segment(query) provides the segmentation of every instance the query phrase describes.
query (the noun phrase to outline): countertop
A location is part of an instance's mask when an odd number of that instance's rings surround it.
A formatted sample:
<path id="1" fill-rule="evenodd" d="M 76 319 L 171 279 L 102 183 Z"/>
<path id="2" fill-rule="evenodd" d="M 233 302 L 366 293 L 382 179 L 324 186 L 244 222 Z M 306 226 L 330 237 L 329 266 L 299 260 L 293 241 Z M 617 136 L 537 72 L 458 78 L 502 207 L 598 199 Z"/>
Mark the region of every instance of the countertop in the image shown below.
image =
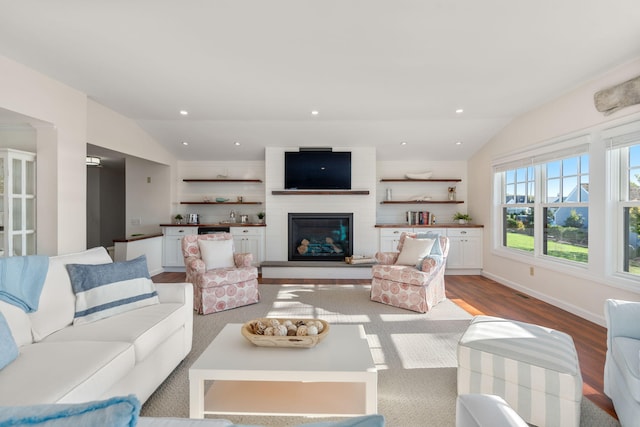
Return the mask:
<path id="1" fill-rule="evenodd" d="M 468 223 L 464 224 L 454 223 L 441 223 L 430 225 L 400 223 L 398 224 L 376 224 L 375 227 L 378 228 L 483 228 L 484 226 L 480 224 Z"/>
<path id="2" fill-rule="evenodd" d="M 267 225 L 264 223 L 210 223 L 188 224 L 178 224 L 170 223 L 168 224 L 160 224 L 161 227 L 264 227 Z"/>
<path id="3" fill-rule="evenodd" d="M 161 233 L 158 233 L 154 234 L 145 234 L 136 236 L 132 236 L 128 238 L 120 239 L 114 239 L 113 242 L 116 243 L 124 243 L 136 241 L 153 238 L 157 237 L 161 237 L 164 235 Z"/>

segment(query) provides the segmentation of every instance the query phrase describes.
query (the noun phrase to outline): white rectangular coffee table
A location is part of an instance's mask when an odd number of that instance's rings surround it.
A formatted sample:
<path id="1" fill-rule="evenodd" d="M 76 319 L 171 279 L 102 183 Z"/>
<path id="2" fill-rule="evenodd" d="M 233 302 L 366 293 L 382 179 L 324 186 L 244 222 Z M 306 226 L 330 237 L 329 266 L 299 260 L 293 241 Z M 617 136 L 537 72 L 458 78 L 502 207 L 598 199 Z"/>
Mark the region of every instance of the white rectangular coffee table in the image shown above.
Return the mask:
<path id="1" fill-rule="evenodd" d="M 203 418 L 208 414 L 233 414 L 312 416 L 353 416 L 377 413 L 377 373 L 362 325 L 333 325 L 324 340 L 312 348 L 257 347 L 241 336 L 241 324 L 227 324 L 189 369 L 190 397 L 190 418 Z"/>

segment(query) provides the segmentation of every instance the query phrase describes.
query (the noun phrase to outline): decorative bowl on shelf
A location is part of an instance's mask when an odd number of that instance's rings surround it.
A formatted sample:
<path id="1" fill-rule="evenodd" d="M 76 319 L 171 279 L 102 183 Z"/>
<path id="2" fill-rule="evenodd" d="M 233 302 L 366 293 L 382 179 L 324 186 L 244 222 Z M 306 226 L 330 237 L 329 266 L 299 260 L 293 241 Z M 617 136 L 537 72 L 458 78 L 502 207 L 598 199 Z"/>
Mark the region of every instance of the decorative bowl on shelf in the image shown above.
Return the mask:
<path id="1" fill-rule="evenodd" d="M 229 201 L 229 199 L 227 198 L 218 197 L 214 200 L 217 202 L 221 202 L 220 203 Z"/>
<path id="2" fill-rule="evenodd" d="M 415 173 L 408 173 L 404 176 L 409 179 L 430 179 L 432 175 L 432 171 L 425 171 L 427 172 Z"/>
<path id="3" fill-rule="evenodd" d="M 257 346 L 266 347 L 288 347 L 309 348 L 313 347 L 323 340 L 329 334 L 330 326 L 326 321 L 318 319 L 269 318 L 260 318 L 246 322 L 241 329 L 241 333 L 248 341 Z M 274 333 L 287 333 L 287 335 L 270 335 Z M 280 332 L 274 331 L 280 328 Z"/>

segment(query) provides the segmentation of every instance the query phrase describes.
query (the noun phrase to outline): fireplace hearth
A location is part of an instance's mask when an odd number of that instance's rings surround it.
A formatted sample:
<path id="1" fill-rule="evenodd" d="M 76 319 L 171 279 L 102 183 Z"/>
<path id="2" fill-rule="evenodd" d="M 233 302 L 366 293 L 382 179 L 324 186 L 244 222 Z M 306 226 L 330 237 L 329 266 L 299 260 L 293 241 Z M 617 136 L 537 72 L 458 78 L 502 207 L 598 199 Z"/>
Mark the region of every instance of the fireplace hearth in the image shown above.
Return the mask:
<path id="1" fill-rule="evenodd" d="M 353 213 L 288 213 L 288 261 L 342 261 L 347 256 L 351 256 L 353 249 Z"/>

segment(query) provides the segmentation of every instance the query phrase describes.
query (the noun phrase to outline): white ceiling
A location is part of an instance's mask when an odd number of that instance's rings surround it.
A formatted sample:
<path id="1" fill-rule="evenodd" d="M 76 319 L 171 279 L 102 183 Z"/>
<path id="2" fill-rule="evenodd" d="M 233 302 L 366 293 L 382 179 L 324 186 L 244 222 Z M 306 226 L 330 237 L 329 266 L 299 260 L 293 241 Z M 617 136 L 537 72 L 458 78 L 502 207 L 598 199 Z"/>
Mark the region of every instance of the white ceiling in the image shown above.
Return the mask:
<path id="1" fill-rule="evenodd" d="M 640 2 L 636 0 L 353 0 L 189 0 L 81 1 L 0 0 L 0 53 L 82 91 L 96 101 L 134 119 L 181 160 L 262 160 L 265 146 L 376 146 L 379 160 L 459 160 L 468 158 L 513 118 L 616 66 L 640 57 Z M 190 111 L 186 118 L 179 115 L 181 108 Z M 464 108 L 464 114 L 455 114 L 456 108 Z"/>

